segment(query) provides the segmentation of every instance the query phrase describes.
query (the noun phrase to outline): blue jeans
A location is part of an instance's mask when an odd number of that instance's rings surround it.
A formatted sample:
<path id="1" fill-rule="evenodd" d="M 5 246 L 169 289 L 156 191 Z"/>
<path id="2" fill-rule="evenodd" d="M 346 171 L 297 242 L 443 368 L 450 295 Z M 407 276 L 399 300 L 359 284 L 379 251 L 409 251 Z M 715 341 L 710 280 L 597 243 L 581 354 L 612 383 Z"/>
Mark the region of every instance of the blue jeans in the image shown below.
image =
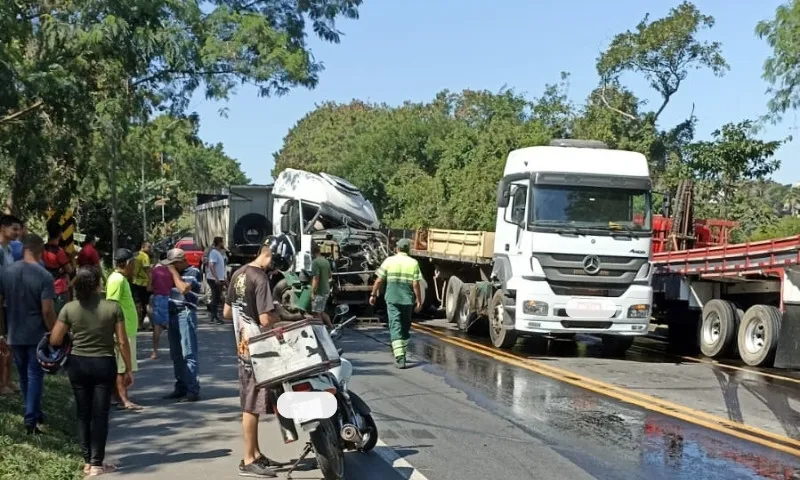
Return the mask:
<path id="1" fill-rule="evenodd" d="M 199 383 L 197 333 L 197 316 L 195 311 L 188 308 L 184 308 L 176 313 L 170 313 L 168 332 L 170 355 L 173 363 L 175 379 L 175 390 L 179 392 L 194 395 L 199 395 L 200 387 Z"/>
<path id="2" fill-rule="evenodd" d="M 22 398 L 25 407 L 24 418 L 25 427 L 31 428 L 35 427 L 43 418 L 41 406 L 41 401 L 43 392 L 45 372 L 38 363 L 35 345 L 15 345 L 11 347 L 13 352 L 13 359 L 18 371 Z"/>

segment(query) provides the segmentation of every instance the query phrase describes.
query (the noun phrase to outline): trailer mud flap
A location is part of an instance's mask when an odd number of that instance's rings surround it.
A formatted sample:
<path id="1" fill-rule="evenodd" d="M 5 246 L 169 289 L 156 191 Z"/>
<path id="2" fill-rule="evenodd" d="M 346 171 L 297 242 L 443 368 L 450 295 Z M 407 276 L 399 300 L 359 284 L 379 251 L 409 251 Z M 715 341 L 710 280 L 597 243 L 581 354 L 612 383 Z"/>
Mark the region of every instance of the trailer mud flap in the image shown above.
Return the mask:
<path id="1" fill-rule="evenodd" d="M 800 305 L 796 304 L 784 304 L 784 309 L 777 346 L 774 367 L 784 369 L 800 369 Z"/>

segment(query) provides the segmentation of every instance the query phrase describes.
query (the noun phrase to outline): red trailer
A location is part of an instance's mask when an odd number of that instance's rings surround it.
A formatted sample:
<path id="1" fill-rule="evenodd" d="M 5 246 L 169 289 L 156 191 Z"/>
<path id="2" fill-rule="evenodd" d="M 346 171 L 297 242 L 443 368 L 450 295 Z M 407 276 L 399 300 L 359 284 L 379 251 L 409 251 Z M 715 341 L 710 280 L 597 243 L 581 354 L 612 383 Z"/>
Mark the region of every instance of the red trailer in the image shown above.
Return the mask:
<path id="1" fill-rule="evenodd" d="M 668 324 L 670 342 L 697 346 L 704 355 L 714 358 L 737 355 L 747 364 L 753 366 L 788 368 L 800 368 L 800 235 L 786 238 L 736 244 L 725 244 L 727 233 L 722 233 L 722 237 L 703 239 L 710 243 L 724 243 L 720 245 L 698 247 L 687 250 L 654 252 L 652 256 L 655 322 Z M 710 226 L 721 225 L 712 221 Z"/>

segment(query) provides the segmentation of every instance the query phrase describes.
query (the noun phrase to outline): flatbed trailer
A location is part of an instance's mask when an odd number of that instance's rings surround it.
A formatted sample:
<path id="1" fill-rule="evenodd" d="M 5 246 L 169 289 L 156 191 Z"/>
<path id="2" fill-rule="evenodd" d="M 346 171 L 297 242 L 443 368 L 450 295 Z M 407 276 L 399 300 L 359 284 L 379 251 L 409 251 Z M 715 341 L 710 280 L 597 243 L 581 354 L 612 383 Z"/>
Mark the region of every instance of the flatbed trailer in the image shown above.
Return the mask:
<path id="1" fill-rule="evenodd" d="M 800 235 L 785 238 L 657 253 L 652 256 L 654 300 L 654 322 L 668 325 L 670 342 L 684 347 L 697 348 L 705 355 L 712 358 L 738 356 L 748 365 L 761 367 L 800 368 Z"/>

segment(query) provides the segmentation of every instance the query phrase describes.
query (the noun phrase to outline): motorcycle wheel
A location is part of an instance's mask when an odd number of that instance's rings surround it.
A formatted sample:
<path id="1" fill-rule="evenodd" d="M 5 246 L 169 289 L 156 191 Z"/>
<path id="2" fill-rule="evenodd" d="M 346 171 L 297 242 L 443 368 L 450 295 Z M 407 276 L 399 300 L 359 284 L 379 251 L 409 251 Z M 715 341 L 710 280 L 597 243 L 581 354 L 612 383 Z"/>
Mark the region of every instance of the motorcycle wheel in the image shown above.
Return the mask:
<path id="1" fill-rule="evenodd" d="M 367 435 L 366 440 L 360 450 L 362 452 L 368 452 L 372 450 L 376 446 L 378 439 L 378 430 L 375 422 L 372 416 L 368 414 L 369 415 L 363 415 L 365 425 L 370 431 Z"/>
<path id="2" fill-rule="evenodd" d="M 319 468 L 322 473 L 325 480 L 344 480 L 345 476 L 345 463 L 344 454 L 339 436 L 332 421 L 328 419 L 322 420 L 316 430 L 310 433 L 310 441 L 313 447 Z"/>

